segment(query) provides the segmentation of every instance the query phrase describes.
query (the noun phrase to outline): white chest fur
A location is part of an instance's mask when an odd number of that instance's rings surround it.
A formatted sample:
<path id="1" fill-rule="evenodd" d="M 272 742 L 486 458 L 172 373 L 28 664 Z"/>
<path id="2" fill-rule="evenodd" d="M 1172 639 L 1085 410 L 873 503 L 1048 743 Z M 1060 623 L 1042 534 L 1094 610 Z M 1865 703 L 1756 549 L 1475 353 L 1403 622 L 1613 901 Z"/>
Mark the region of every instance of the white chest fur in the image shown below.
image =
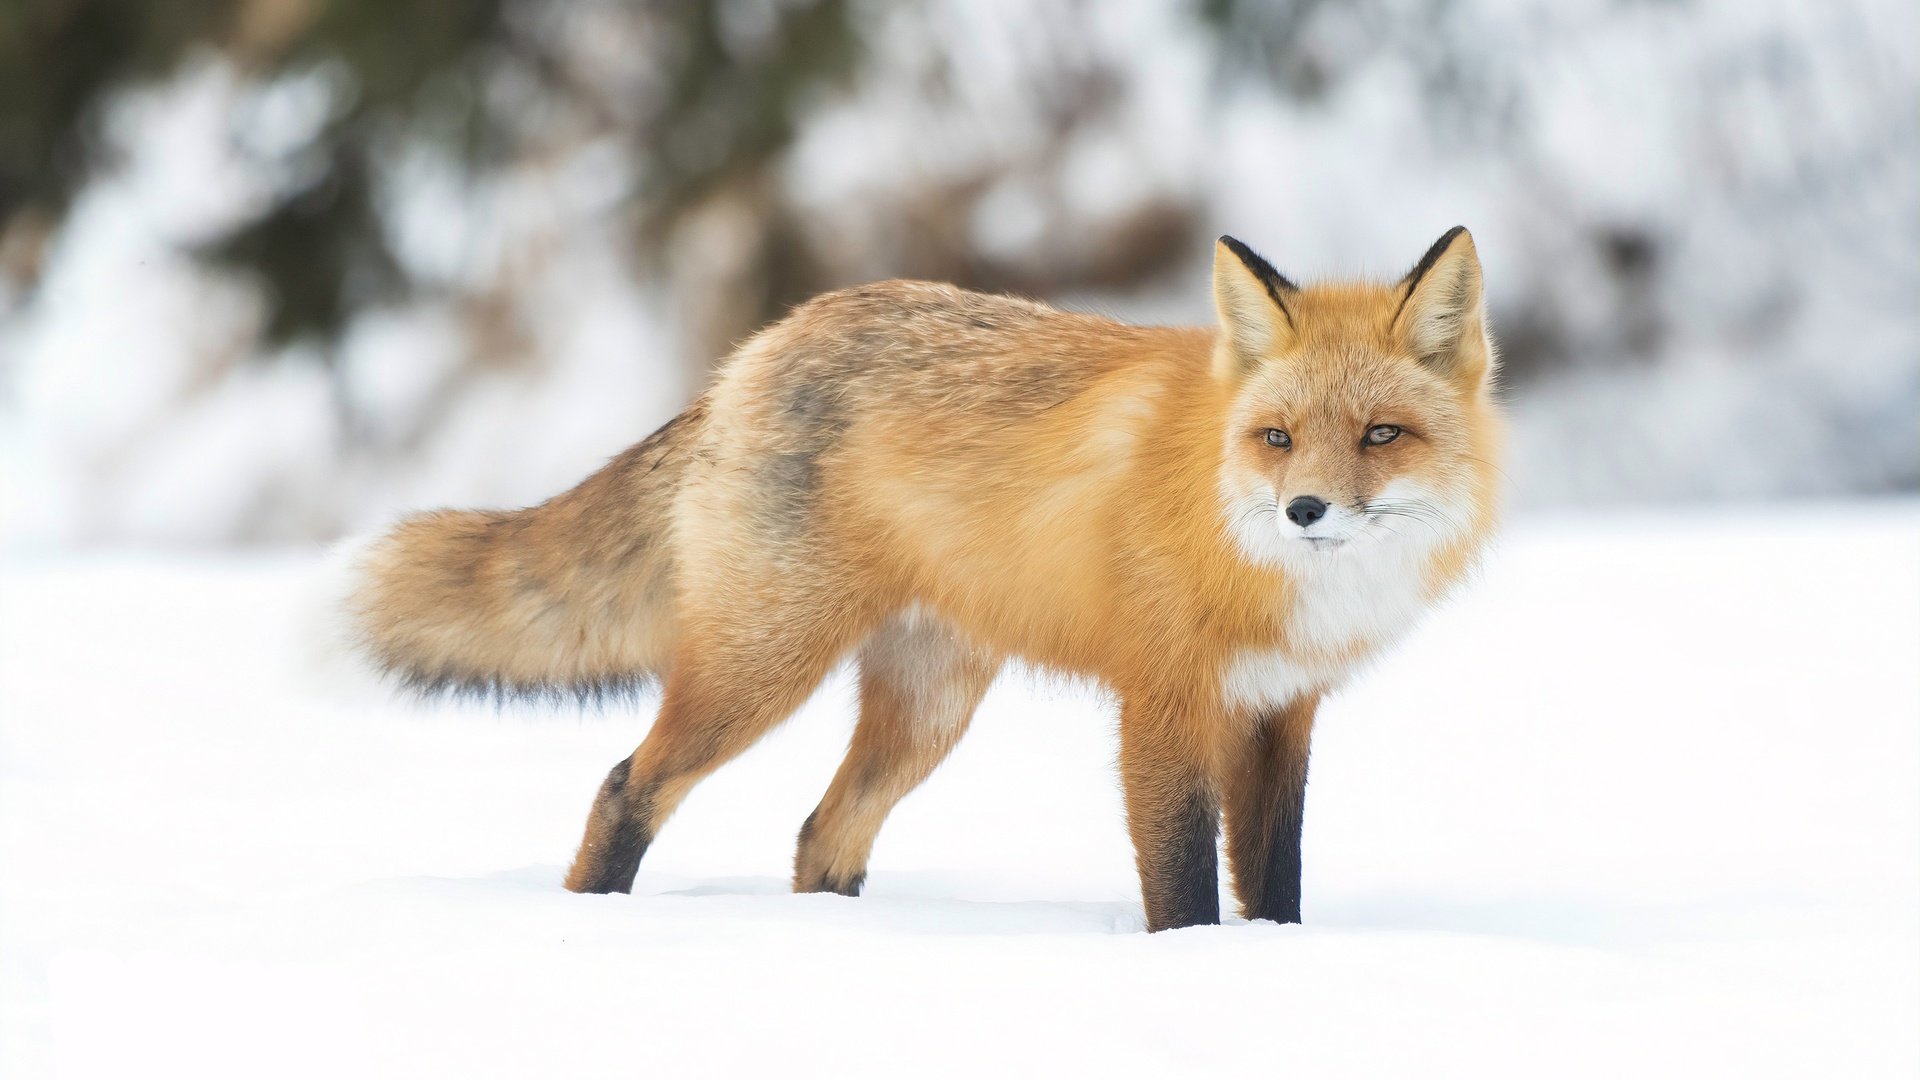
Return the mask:
<path id="1" fill-rule="evenodd" d="M 1277 709 L 1306 693 L 1333 689 L 1358 665 L 1407 631 L 1431 603 L 1424 549 L 1382 542 L 1351 551 L 1307 552 L 1286 566 L 1296 588 L 1284 619 L 1289 647 L 1243 649 L 1232 657 L 1222 675 L 1222 693 L 1229 704 L 1258 709 Z"/>

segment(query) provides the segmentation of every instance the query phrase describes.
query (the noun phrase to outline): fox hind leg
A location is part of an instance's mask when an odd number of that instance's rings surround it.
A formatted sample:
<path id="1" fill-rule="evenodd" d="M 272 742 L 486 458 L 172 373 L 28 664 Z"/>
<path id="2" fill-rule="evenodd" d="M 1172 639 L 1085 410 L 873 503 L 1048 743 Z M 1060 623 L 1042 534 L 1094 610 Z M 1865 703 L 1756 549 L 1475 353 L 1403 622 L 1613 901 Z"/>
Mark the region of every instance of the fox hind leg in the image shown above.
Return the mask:
<path id="1" fill-rule="evenodd" d="M 847 754 L 822 800 L 801 828 L 795 860 L 794 891 L 860 894 L 872 845 L 889 812 L 946 758 L 966 729 L 977 706 L 1001 666 L 1003 658 L 971 643 L 950 625 L 932 615 L 913 610 L 893 616 L 868 639 L 859 653 L 860 716 Z"/>
<path id="2" fill-rule="evenodd" d="M 575 893 L 630 892 L 641 858 L 666 820 L 697 782 L 742 752 L 791 714 L 819 683 L 846 646 L 847 637 L 857 637 L 859 625 L 823 626 L 794 612 L 730 632 L 687 633 L 670 668 L 658 718 L 638 749 L 609 773 L 595 800 L 580 848 L 564 883 Z"/>
<path id="3" fill-rule="evenodd" d="M 563 885 L 571 891 L 585 893 L 630 892 L 640 862 L 657 828 L 653 809 L 656 786 L 645 777 L 635 781 L 633 754 L 613 766 L 595 798 L 586 833 Z"/>

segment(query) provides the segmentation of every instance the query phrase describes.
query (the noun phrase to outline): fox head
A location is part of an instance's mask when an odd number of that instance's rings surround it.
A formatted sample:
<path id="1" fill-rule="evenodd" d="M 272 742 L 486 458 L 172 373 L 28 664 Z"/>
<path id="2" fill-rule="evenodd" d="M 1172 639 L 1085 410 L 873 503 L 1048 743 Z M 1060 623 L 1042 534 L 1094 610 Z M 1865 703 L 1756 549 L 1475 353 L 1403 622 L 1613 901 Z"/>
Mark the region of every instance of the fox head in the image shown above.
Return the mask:
<path id="1" fill-rule="evenodd" d="M 1431 549 L 1453 545 L 1491 525 L 1499 426 L 1490 388 L 1496 360 L 1486 325 L 1480 267 L 1472 237 L 1458 226 L 1446 232 L 1398 283 L 1297 286 L 1237 239 L 1222 237 L 1216 246 L 1213 285 L 1219 321 L 1213 368 L 1226 400 L 1225 443 L 1219 483 L 1229 530 L 1245 555 L 1257 562 L 1309 567 L 1387 546 Z"/>

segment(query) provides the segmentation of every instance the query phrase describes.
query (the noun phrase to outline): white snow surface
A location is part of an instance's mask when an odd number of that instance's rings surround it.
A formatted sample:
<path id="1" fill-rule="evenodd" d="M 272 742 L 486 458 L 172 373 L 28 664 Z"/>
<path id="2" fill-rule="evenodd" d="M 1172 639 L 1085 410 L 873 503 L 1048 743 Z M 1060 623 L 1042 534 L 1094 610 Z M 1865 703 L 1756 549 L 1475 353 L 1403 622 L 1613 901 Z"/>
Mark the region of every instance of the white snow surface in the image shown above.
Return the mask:
<path id="1" fill-rule="evenodd" d="M 298 602 L 318 555 L 213 560 L 97 555 L 0 563 L 0 1075 L 421 1076 L 715 1075 L 1914 1076 L 1920 1053 L 1920 504 L 1539 520 L 1511 531 L 1474 585 L 1321 712 L 1308 805 L 1304 927 L 1240 922 L 1146 936 L 1115 777 L 1112 707 L 1089 690 L 1014 675 L 995 688 L 953 759 L 889 821 L 861 899 L 786 893 L 793 834 L 829 780 L 851 725 L 845 671 L 788 724 L 695 792 L 647 856 L 633 896 L 574 896 L 558 885 L 597 782 L 643 735 L 654 702 L 589 714 L 555 708 L 339 703 L 293 677 Z"/>

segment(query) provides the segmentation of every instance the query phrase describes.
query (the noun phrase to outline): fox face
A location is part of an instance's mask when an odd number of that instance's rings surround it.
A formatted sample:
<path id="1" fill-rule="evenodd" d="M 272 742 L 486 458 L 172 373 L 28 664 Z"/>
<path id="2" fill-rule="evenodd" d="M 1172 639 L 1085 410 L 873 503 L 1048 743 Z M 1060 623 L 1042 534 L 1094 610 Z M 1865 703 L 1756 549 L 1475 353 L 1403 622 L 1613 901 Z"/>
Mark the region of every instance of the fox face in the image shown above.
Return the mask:
<path id="1" fill-rule="evenodd" d="M 1407 276 L 1392 286 L 1352 285 L 1299 288 L 1238 241 L 1223 237 L 1216 254 L 1214 285 L 1220 324 L 1214 366 L 1227 400 L 1219 484 L 1226 524 L 1242 554 L 1254 561 L 1298 568 L 1322 566 L 1325 560 L 1362 558 L 1381 547 L 1426 550 L 1443 547 L 1478 526 L 1491 513 L 1494 418 L 1489 385 L 1494 360 L 1482 310 L 1479 266 L 1470 235 L 1457 228 L 1442 238 Z"/>

